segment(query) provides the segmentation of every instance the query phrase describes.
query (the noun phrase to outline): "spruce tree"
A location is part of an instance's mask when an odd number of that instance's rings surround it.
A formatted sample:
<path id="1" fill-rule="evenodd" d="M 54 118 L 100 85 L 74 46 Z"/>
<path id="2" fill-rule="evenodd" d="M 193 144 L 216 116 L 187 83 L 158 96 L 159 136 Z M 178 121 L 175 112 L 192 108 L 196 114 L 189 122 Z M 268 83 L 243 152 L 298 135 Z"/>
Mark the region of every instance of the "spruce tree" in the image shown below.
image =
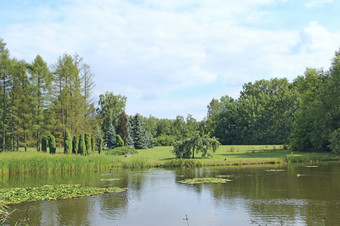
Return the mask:
<path id="1" fill-rule="evenodd" d="M 115 147 L 116 143 L 116 132 L 111 122 L 106 132 L 105 137 L 105 141 L 107 145 L 107 146 L 109 149 L 113 149 Z"/>
<path id="2" fill-rule="evenodd" d="M 148 148 L 148 137 L 146 132 L 145 125 L 142 120 L 142 117 L 138 114 L 136 114 L 133 118 L 132 123 L 132 127 L 134 138 L 134 147 L 137 149 L 144 149 Z"/>
<path id="3" fill-rule="evenodd" d="M 64 134 L 64 154 L 71 154 L 72 150 L 72 141 L 71 136 L 68 130 L 66 130 Z"/>
<path id="4" fill-rule="evenodd" d="M 79 139 L 79 141 L 78 154 L 83 155 L 87 154 L 86 153 L 86 149 L 85 140 L 84 134 L 80 134 Z"/>

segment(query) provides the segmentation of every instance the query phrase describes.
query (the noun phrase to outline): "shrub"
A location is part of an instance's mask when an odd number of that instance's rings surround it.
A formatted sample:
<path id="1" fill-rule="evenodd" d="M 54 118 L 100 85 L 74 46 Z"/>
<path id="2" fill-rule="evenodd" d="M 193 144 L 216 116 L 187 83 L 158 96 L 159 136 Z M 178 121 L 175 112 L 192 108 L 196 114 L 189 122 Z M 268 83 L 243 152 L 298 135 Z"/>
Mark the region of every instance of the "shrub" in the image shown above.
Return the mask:
<path id="1" fill-rule="evenodd" d="M 85 142 L 84 134 L 80 134 L 79 139 L 79 141 L 78 154 L 83 155 L 87 154 L 86 153 L 86 149 Z"/>
<path id="2" fill-rule="evenodd" d="M 131 154 L 138 154 L 138 151 L 136 149 L 126 146 L 122 146 L 124 147 L 117 147 L 117 148 L 106 151 L 105 155 L 123 155 L 128 152 Z"/>
<path id="3" fill-rule="evenodd" d="M 98 153 L 100 154 L 102 150 L 103 143 L 103 139 L 101 138 L 99 138 L 98 141 Z"/>
<path id="4" fill-rule="evenodd" d="M 49 139 L 45 136 L 42 137 L 42 143 L 41 141 L 42 146 L 42 150 L 43 152 L 47 152 L 48 140 Z"/>
<path id="5" fill-rule="evenodd" d="M 71 154 L 72 150 L 72 141 L 71 136 L 68 130 L 66 130 L 64 134 L 64 154 Z"/>
<path id="6" fill-rule="evenodd" d="M 79 142 L 79 138 L 78 136 L 74 136 L 72 142 L 72 152 L 73 154 L 77 154 L 78 152 Z"/>
<path id="7" fill-rule="evenodd" d="M 333 131 L 330 135 L 329 141 L 330 141 L 329 147 L 333 153 L 337 154 L 338 156 L 340 153 L 340 128 L 338 129 Z"/>
<path id="8" fill-rule="evenodd" d="M 119 147 L 123 147 L 124 146 L 124 142 L 120 135 L 118 133 L 116 136 L 116 146 Z"/>
<path id="9" fill-rule="evenodd" d="M 85 142 L 86 150 L 86 154 L 88 154 L 92 152 L 91 137 L 91 135 L 87 133 L 85 135 Z"/>
<path id="10" fill-rule="evenodd" d="M 50 154 L 55 154 L 56 152 L 56 144 L 55 137 L 52 135 L 50 135 L 49 138 L 49 142 L 48 142 L 49 144 Z"/>

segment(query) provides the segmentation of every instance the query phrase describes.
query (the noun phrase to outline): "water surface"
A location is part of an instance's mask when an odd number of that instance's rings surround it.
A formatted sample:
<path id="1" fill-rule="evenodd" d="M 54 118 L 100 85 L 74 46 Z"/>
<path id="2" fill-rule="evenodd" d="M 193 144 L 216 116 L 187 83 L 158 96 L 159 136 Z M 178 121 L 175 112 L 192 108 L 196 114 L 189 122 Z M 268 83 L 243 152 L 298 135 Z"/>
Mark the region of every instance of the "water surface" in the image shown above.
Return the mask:
<path id="1" fill-rule="evenodd" d="M 308 167 L 301 165 L 250 167 L 180 169 L 116 170 L 102 174 L 96 173 L 91 174 L 37 175 L 11 176 L 0 181 L 1 187 L 40 186 L 46 184 L 60 184 L 64 183 L 103 187 L 109 186 L 128 187 L 127 192 L 106 194 L 77 199 L 26 203 L 13 206 L 16 210 L 9 221 L 12 225 L 21 220 L 25 219 L 26 213 L 29 218 L 27 222 L 31 225 L 184 225 L 273 225 L 340 225 L 340 163 L 320 164 L 319 167 Z M 233 181 L 226 184 L 187 185 L 178 183 L 179 180 L 196 177 L 229 177 Z"/>

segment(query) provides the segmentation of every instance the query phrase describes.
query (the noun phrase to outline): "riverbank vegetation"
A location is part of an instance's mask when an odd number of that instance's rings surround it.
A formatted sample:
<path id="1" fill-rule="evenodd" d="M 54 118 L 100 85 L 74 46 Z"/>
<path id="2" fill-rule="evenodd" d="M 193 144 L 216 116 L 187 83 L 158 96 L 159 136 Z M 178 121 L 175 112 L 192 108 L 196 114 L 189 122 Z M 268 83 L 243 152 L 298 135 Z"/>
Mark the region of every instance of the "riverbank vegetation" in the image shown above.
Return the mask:
<path id="1" fill-rule="evenodd" d="M 212 153 L 209 158 L 204 158 L 197 156 L 193 159 L 178 159 L 172 154 L 173 146 L 161 147 L 157 147 L 150 149 L 139 150 L 137 153 L 125 158 L 121 155 L 115 155 L 95 154 L 87 156 L 73 155 L 68 155 L 63 153 L 63 149 L 59 148 L 56 154 L 52 155 L 45 153 L 38 153 L 32 149 L 27 152 L 7 152 L 1 154 L 0 163 L 0 175 L 7 176 L 11 174 L 40 173 L 56 173 L 69 172 L 73 173 L 82 172 L 106 172 L 115 168 L 127 168 L 131 169 L 138 168 L 165 167 L 165 168 L 176 167 L 184 167 L 188 168 L 210 166 L 226 166 L 243 165 L 266 164 L 284 164 L 298 162 L 338 161 L 339 157 L 332 153 L 315 153 L 295 152 L 285 149 L 285 146 L 265 145 L 240 145 L 230 146 L 222 145 L 217 148 L 216 152 Z M 111 151 L 102 151 L 105 153 Z"/>

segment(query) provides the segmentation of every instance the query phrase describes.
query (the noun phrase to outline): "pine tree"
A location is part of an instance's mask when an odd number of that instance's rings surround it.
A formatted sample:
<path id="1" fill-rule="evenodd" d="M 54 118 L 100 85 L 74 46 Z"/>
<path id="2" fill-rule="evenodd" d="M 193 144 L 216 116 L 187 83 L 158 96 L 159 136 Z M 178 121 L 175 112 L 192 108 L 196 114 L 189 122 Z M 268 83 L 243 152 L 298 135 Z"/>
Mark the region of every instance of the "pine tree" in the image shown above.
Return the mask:
<path id="1" fill-rule="evenodd" d="M 142 117 L 138 114 L 136 114 L 133 118 L 131 123 L 133 134 L 132 132 L 134 139 L 134 147 L 137 149 L 144 149 L 148 148 L 148 139 L 145 127 L 145 125 L 142 120 Z"/>
<path id="2" fill-rule="evenodd" d="M 66 130 L 64 134 L 64 154 L 71 154 L 72 150 L 72 141 L 71 136 L 68 130 Z"/>
<path id="3" fill-rule="evenodd" d="M 108 148 L 111 149 L 115 148 L 116 142 L 116 132 L 112 124 L 111 122 L 106 132 L 105 137 L 105 141 L 107 145 Z"/>

